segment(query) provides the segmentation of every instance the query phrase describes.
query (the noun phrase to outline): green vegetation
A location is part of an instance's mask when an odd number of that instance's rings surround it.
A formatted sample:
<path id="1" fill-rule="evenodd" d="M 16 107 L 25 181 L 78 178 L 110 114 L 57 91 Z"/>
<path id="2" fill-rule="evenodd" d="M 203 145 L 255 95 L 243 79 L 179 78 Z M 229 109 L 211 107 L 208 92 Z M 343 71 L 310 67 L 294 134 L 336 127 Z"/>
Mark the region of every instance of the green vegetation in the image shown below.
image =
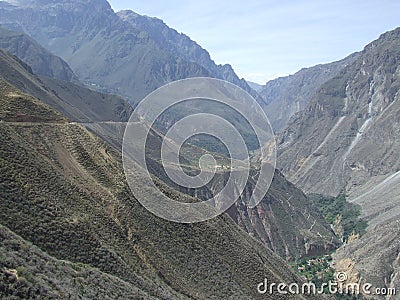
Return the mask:
<path id="1" fill-rule="evenodd" d="M 335 282 L 337 281 L 335 277 L 334 270 L 332 267 L 332 259 L 331 255 L 325 255 L 321 256 L 311 257 L 301 259 L 291 263 L 292 267 L 303 277 L 307 279 L 307 281 L 312 282 L 316 285 L 317 289 L 321 288 L 322 284 L 327 284 L 330 282 Z M 364 299 L 362 295 L 347 295 L 338 293 L 334 295 L 334 298 L 340 300 L 349 300 Z M 325 287 L 323 292 L 329 296 L 329 287 Z"/>
<path id="2" fill-rule="evenodd" d="M 348 242 L 350 235 L 363 235 L 367 226 L 367 222 L 359 218 L 360 214 L 360 206 L 347 202 L 346 196 L 342 194 L 337 197 L 326 197 L 321 195 L 313 194 L 309 197 L 316 205 L 321 213 L 324 217 L 327 222 L 332 225 L 334 229 L 336 234 L 341 238 L 343 242 Z"/>
<path id="3" fill-rule="evenodd" d="M 307 281 L 312 282 L 319 288 L 321 287 L 323 283 L 327 283 L 330 281 L 334 282 L 334 271 L 331 266 L 332 258 L 330 255 L 325 255 L 323 256 L 311 257 L 303 258 L 291 264 L 292 266 L 299 274 L 307 279 Z M 325 292 L 328 292 L 328 289 L 325 289 Z"/>
<path id="4" fill-rule="evenodd" d="M 152 299 L 147 294 L 139 289 L 134 285 L 121 280 L 116 277 L 103 273 L 98 269 L 82 264 L 75 264 L 68 262 L 58 260 L 50 256 L 37 247 L 26 241 L 21 238 L 4 226 L 0 225 L 0 298 L 3 299 Z"/>

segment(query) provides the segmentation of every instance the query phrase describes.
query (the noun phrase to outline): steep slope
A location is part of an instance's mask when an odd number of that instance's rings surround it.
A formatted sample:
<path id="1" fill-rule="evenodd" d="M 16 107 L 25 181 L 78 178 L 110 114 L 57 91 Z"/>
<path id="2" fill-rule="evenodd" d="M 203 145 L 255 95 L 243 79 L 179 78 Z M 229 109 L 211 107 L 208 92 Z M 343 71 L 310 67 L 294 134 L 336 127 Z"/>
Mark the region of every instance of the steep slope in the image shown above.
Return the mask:
<path id="1" fill-rule="evenodd" d="M 266 196 L 259 205 L 251 210 L 243 205 L 248 201 L 245 196 L 228 212 L 235 221 L 242 228 L 252 236 L 256 238 L 279 255 L 287 260 L 295 260 L 305 257 L 319 256 L 328 253 L 337 248 L 339 243 L 337 238 L 327 223 L 321 216 L 312 202 L 304 195 L 302 191 L 286 180 L 282 174 L 276 171 L 271 187 Z"/>
<path id="2" fill-rule="evenodd" d="M 13 122 L 51 122 L 64 123 L 68 120 L 60 114 L 56 112 L 49 114 L 49 111 L 46 105 L 29 95 L 23 93 L 5 81 L 0 78 L 0 103 L 2 108 L 0 112 L 0 118 L 2 121 Z"/>
<path id="3" fill-rule="evenodd" d="M 14 55 L 30 66 L 35 74 L 57 79 L 68 81 L 75 81 L 77 80 L 75 75 L 66 62 L 60 58 L 52 54 L 27 35 L 5 29 L 0 27 L 0 48 L 2 48 Z"/>
<path id="4" fill-rule="evenodd" d="M 237 212 L 232 215 L 235 221 L 245 230 L 286 259 L 291 259 L 314 254 L 322 254 L 336 246 L 336 240 L 325 223 L 316 212 L 304 195 L 286 182 L 281 176 L 277 176 L 274 185 L 278 191 L 273 195 L 269 195 L 259 213 L 254 210 L 249 213 L 244 205 L 239 205 Z M 114 102 L 115 97 L 94 92 L 67 82 L 58 81 L 48 78 L 38 78 L 29 73 L 20 62 L 3 52 L 3 60 L 0 69 L 0 75 L 10 81 L 44 100 L 55 108 L 61 107 L 63 112 L 69 112 L 65 105 L 72 104 L 73 112 L 67 114 L 72 121 L 79 121 L 92 131 L 98 134 L 117 149 L 120 149 L 125 126 L 121 121 L 127 120 L 129 110 L 123 102 Z M 282 215 L 292 210 L 291 226 L 287 226 L 288 219 Z M 213 193 L 225 181 L 221 178 L 221 182 L 214 182 L 213 187 Z M 292 190 L 294 194 L 285 197 L 284 193 Z M 75 111 L 80 114 L 84 112 L 85 116 L 77 118 Z"/>
<path id="5" fill-rule="evenodd" d="M 211 58 L 209 53 L 183 33 L 179 33 L 175 30 L 169 27 L 160 19 L 140 15 L 130 10 L 124 10 L 117 13 L 117 14 L 121 19 L 130 23 L 135 28 L 143 32 L 146 32 L 148 35 L 165 49 L 166 49 L 171 53 L 175 53 L 187 61 L 194 62 L 208 70 L 212 76 L 218 78 L 226 80 L 239 86 L 248 92 L 261 103 L 263 103 L 263 99 L 256 93 L 244 79 L 239 79 L 230 65 L 216 65 L 214 61 Z"/>
<path id="6" fill-rule="evenodd" d="M 0 219 L 2 224 L 24 239 L 33 243 L 40 248 L 22 250 L 35 255 L 44 251 L 58 260 L 66 260 L 72 263 L 63 263 L 69 273 L 69 266 L 78 263 L 87 264 L 88 276 L 79 265 L 76 275 L 84 277 L 82 283 L 92 276 L 94 285 L 98 288 L 103 284 L 109 284 L 101 294 L 120 293 L 137 288 L 137 293 L 143 293 L 159 299 L 177 299 L 194 298 L 198 299 L 223 298 L 248 299 L 266 297 L 257 293 L 257 284 L 266 277 L 272 282 L 291 282 L 300 280 L 282 260 L 242 231 L 225 214 L 213 220 L 197 224 L 177 224 L 160 219 L 146 211 L 131 194 L 125 181 L 119 153 L 78 125 L 58 122 L 59 114 L 46 105 L 48 120 L 53 118 L 55 122 L 0 122 L 0 198 Z M 13 268 L 30 263 L 19 259 L 15 252 L 4 262 L 6 269 L 2 269 L 2 276 L 13 276 Z M 171 197 L 185 201 L 194 201 L 158 182 Z M 37 268 L 46 261 L 46 268 L 60 263 L 45 255 L 35 263 Z M 40 278 L 26 276 L 27 286 L 36 284 Z M 30 121 L 38 118 L 35 108 L 29 117 Z M 114 291 L 112 283 L 122 281 L 120 288 Z M 274 295 L 270 299 L 289 298 L 284 296 Z M 121 297 L 129 299 L 132 292 Z M 13 281 L 6 287 L 13 289 Z M 31 270 L 32 266 L 28 264 L 27 271 Z M 17 107 L 14 114 L 20 114 Z M 24 101 L 30 101 L 29 95 Z M 17 244 L 13 249 L 18 250 Z M 68 284 L 62 286 L 68 288 Z"/>
<path id="7" fill-rule="evenodd" d="M 355 53 L 339 61 L 327 64 L 323 64 L 308 68 L 305 68 L 292 75 L 275 79 L 268 82 L 263 86 L 259 92 L 264 99 L 266 104 L 263 106 L 275 131 L 278 133 L 284 130 L 290 119 L 296 113 L 305 109 L 315 93 L 322 84 L 336 76 L 342 69 L 353 62 L 357 57 L 359 53 Z"/>
<path id="8" fill-rule="evenodd" d="M 155 299 L 133 285 L 114 276 L 109 275 L 87 265 L 81 264 L 76 264 L 55 259 L 0 224 L 0 297 L 3 299 L 52 299 L 56 298 L 83 299 Z"/>
<path id="9" fill-rule="evenodd" d="M 286 260 L 291 260 L 306 256 L 322 255 L 336 248 L 339 243 L 326 221 L 322 218 L 314 204 L 298 189 L 286 180 L 280 172 L 276 173 L 270 189 L 264 200 L 255 209 L 250 209 L 245 205 L 249 200 L 253 184 L 248 185 L 247 190 L 240 199 L 228 212 L 232 219 L 245 231 Z M 214 178 L 208 185 L 198 189 L 184 189 L 170 181 L 157 159 L 148 163 L 153 174 L 175 189 L 203 200 L 207 200 L 220 191 L 230 173 L 223 174 Z M 125 123 L 109 123 L 105 124 L 93 123 L 88 123 L 84 126 L 98 134 L 119 150 L 121 146 L 121 142 L 125 129 Z M 189 170 L 193 171 L 193 163 L 197 164 L 196 158 L 208 152 L 188 144 L 182 150 L 181 160 L 188 167 L 187 162 L 191 161 Z M 162 134 L 154 134 L 151 143 L 152 152 L 160 149 Z M 223 161 L 225 158 L 213 153 L 214 157 Z"/>
<path id="10" fill-rule="evenodd" d="M 399 299 L 399 291 L 398 289 L 400 281 L 399 275 L 400 269 L 399 258 L 400 260 L 400 225 L 397 217 L 391 221 L 370 230 L 360 239 L 342 247 L 336 252 L 334 257 L 337 271 L 346 272 L 349 278 L 353 278 L 372 284 L 374 288 L 391 288 L 397 289 L 396 295 L 386 296 L 381 296 L 382 299 Z"/>
<path id="11" fill-rule="evenodd" d="M 362 216 L 369 224 L 366 235 L 339 250 L 338 261 L 350 260 L 363 278 L 379 287 L 395 285 L 398 281 L 397 277 L 399 248 L 398 230 L 400 186 L 399 176 L 400 164 L 399 158 L 400 106 L 400 27 L 380 36 L 379 39 L 367 45 L 355 62 L 350 65 L 321 87 L 305 111 L 295 116 L 280 138 L 280 150 L 279 161 L 280 167 L 290 180 L 307 191 L 333 195 L 344 192 L 348 195 L 351 201 L 360 205 L 362 209 Z"/>
<path id="12" fill-rule="evenodd" d="M 98 93 L 75 84 L 69 82 L 52 79 L 45 77 L 39 77 L 33 74 L 32 69 L 27 65 L 15 57 L 12 56 L 0 49 L 0 77 L 25 93 L 32 95 L 41 101 L 51 106 L 61 112 L 72 121 L 88 122 L 97 121 L 126 121 L 132 110 L 130 106 L 120 97 Z"/>
<path id="13" fill-rule="evenodd" d="M 239 199 L 227 212 L 232 219 L 246 232 L 261 242 L 267 247 L 287 260 L 294 260 L 308 256 L 316 256 L 326 254 L 338 247 L 339 243 L 332 230 L 319 213 L 313 202 L 306 197 L 303 193 L 292 184 L 288 182 L 280 172 L 276 171 L 270 188 L 262 202 L 252 209 L 247 206 L 255 185 L 253 178 L 257 178 L 258 171 L 253 168 L 245 189 Z M 175 189 L 189 195 L 194 196 L 202 200 L 207 200 L 219 193 L 226 184 L 230 175 L 230 171 L 219 171 L 208 184 L 200 188 L 192 189 L 184 188 L 173 183 L 167 175 L 160 163 L 160 153 L 154 153 L 161 147 L 162 135 L 154 133 L 149 142 L 153 152 L 149 156 L 153 158 L 148 161 L 149 171 Z M 185 170 L 195 174 L 199 172 L 197 159 L 208 152 L 202 149 L 198 149 L 187 143 L 180 152 L 181 161 L 185 162 Z M 218 155 L 213 155 L 220 164 L 224 164 Z"/>
<path id="14" fill-rule="evenodd" d="M 276 172 L 269 191 L 262 201 L 255 208 L 251 209 L 246 206 L 253 185 L 249 184 L 245 192 L 234 206 L 229 209 L 228 213 L 236 223 L 253 237 L 259 240 L 266 246 L 287 260 L 296 260 L 304 257 L 317 256 L 326 254 L 337 248 L 339 243 L 333 232 L 310 200 L 297 188 L 286 180 L 284 176 L 278 172 Z M 214 194 L 221 183 L 220 181 L 210 185 L 210 189 Z"/>
<path id="15" fill-rule="evenodd" d="M 307 192 L 318 192 L 332 195 L 336 195 L 343 189 L 350 194 L 372 177 L 390 175 L 398 171 L 399 163 L 396 150 L 399 149 L 397 128 L 399 123 L 399 89 L 400 85 L 399 70 L 399 60 L 400 28 L 382 35 L 378 40 L 366 46 L 360 56 L 355 62 L 344 69 L 338 76 L 324 84 L 315 95 L 312 101 L 305 111 L 293 118 L 289 127 L 280 137 L 280 166 L 285 174 Z"/>
<path id="16" fill-rule="evenodd" d="M 155 19 L 145 19 L 149 22 L 134 24 L 124 20 L 114 13 L 106 0 L 83 1 L 79 0 L 59 1 L 25 1 L 0 2 L 0 16 L 1 24 L 7 28 L 27 33 L 42 45 L 68 62 L 81 81 L 99 89 L 117 93 L 133 101 L 141 100 L 145 95 L 166 83 L 183 78 L 199 76 L 210 76 L 228 80 L 238 84 L 250 92 L 255 93 L 244 80 L 240 80 L 229 65 L 217 66 L 210 58 L 208 53 L 185 36 L 180 35 Z M 176 41 L 169 42 L 163 34 L 159 34 L 156 30 L 161 30 L 169 37 L 173 37 Z"/>

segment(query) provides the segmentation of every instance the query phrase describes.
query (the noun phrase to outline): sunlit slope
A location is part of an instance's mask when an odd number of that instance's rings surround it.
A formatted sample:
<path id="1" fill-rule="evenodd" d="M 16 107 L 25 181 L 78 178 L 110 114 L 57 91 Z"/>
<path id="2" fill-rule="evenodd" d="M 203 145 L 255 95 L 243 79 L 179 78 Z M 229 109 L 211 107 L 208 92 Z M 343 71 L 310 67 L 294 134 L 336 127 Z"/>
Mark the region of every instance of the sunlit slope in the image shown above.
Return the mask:
<path id="1" fill-rule="evenodd" d="M 24 239 L 31 242 L 56 259 L 86 264 L 125 282 L 130 287 L 153 297 L 166 299 L 193 298 L 199 299 L 224 298 L 246 299 L 259 297 L 256 286 L 266 277 L 275 282 L 290 282 L 299 280 L 281 259 L 238 228 L 234 222 L 226 215 L 204 223 L 187 225 L 172 223 L 158 218 L 146 211 L 131 194 L 126 184 L 120 159 L 120 154 L 79 125 L 56 122 L 58 114 L 48 107 L 48 122 L 0 122 L 0 183 L 0 222 Z M 164 187 L 168 194 L 184 202 L 187 196 Z M 29 118 L 36 117 L 34 112 Z M 15 264 L 4 267 L 12 268 Z M 274 299 L 280 298 L 274 294 Z M 49 122 L 52 117 L 54 122 Z"/>

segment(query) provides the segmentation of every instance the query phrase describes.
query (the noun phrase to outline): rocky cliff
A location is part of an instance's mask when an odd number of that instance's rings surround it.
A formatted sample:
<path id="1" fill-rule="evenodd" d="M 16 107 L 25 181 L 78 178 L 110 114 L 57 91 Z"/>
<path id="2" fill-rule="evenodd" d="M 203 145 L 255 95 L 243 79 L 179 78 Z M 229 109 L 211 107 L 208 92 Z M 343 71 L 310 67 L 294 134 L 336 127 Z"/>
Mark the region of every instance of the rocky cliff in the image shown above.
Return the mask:
<path id="1" fill-rule="evenodd" d="M 305 109 L 315 93 L 322 84 L 336 76 L 342 69 L 354 61 L 359 53 L 355 53 L 339 61 L 327 64 L 323 64 L 301 70 L 292 75 L 278 78 L 270 81 L 265 84 L 259 92 L 265 102 L 264 108 L 276 133 L 279 133 L 284 130 L 289 122 L 291 117 L 297 113 Z"/>

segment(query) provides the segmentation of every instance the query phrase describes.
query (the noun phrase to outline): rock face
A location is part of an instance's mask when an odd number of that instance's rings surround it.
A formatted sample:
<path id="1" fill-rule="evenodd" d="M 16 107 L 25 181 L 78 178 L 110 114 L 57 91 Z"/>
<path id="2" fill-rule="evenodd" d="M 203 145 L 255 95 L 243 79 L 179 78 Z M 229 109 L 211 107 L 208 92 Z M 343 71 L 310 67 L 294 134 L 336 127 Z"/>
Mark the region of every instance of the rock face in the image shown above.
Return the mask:
<path id="1" fill-rule="evenodd" d="M 230 81 L 240 86 L 262 101 L 260 97 L 250 88 L 244 80 L 240 80 L 229 65 L 217 66 L 211 59 L 208 52 L 187 37 L 166 26 L 163 22 L 157 19 L 140 16 L 128 10 L 115 15 L 106 0 L 81 1 L 77 0 L 61 1 L 38 1 L 9 1 L 0 3 L 0 16 L 1 24 L 7 28 L 27 33 L 46 48 L 67 61 L 79 78 L 83 82 L 104 91 L 111 91 L 121 95 L 133 101 L 141 100 L 145 95 L 168 82 L 189 77 L 202 76 L 210 76 Z"/>
<path id="2" fill-rule="evenodd" d="M 294 260 L 309 256 L 317 256 L 326 254 L 337 248 L 339 244 L 338 240 L 329 226 L 319 213 L 313 203 L 298 189 L 286 180 L 282 174 L 276 172 L 270 189 L 265 197 L 255 208 L 251 209 L 246 206 L 251 196 L 252 184 L 249 182 L 247 187 L 239 199 L 227 212 L 231 217 L 239 226 L 253 237 L 260 241 L 266 246 L 287 260 Z M 201 199 L 207 199 L 219 192 L 224 181 L 222 178 L 216 178 L 216 180 L 208 185 L 206 190 L 196 190 L 191 192 Z"/>
<path id="3" fill-rule="evenodd" d="M 2 28 L 0 28 L 0 48 L 2 48 L 16 56 L 30 66 L 35 74 L 57 79 L 67 81 L 77 81 L 77 78 L 67 63 L 60 58 L 52 54 L 27 35 Z"/>
<path id="4" fill-rule="evenodd" d="M 288 76 L 269 81 L 263 86 L 259 92 L 265 102 L 263 106 L 276 133 L 280 133 L 287 125 L 291 117 L 297 113 L 305 109 L 311 100 L 313 95 L 322 84 L 336 76 L 342 69 L 354 61 L 359 54 L 355 53 L 339 61 L 327 64 L 323 64 L 308 68 L 304 68 L 293 75 Z"/>
<path id="5" fill-rule="evenodd" d="M 366 46 L 355 62 L 345 68 L 334 78 L 321 86 L 306 109 L 294 117 L 286 130 L 281 134 L 279 142 L 279 161 L 280 167 L 290 180 L 297 184 L 307 192 L 317 192 L 332 195 L 336 195 L 344 189 L 347 193 L 352 193 L 371 178 L 376 176 L 393 174 L 399 170 L 397 151 L 399 149 L 398 134 L 400 104 L 399 103 L 400 71 L 399 62 L 400 28 L 382 35 L 378 40 Z"/>
<path id="6" fill-rule="evenodd" d="M 383 285 L 388 287 L 399 282 L 395 272 L 398 268 L 399 242 L 398 232 L 400 185 L 400 163 L 398 155 L 400 148 L 400 92 L 400 28 L 384 34 L 377 40 L 367 45 L 354 62 L 342 70 L 338 75 L 321 86 L 304 112 L 298 114 L 293 117 L 287 129 L 279 136 L 279 167 L 289 179 L 307 192 L 314 192 L 332 195 L 344 192 L 349 196 L 350 201 L 361 205 L 363 218 L 368 221 L 369 226 L 365 235 L 339 250 L 338 259 L 350 259 L 366 281 L 370 280 L 379 287 Z"/>
<path id="7" fill-rule="evenodd" d="M 284 258 L 288 260 L 293 260 L 305 257 L 318 256 L 329 253 L 338 247 L 339 242 L 327 223 L 322 217 L 312 202 L 298 189 L 292 184 L 286 180 L 284 176 L 277 171 L 275 174 L 271 187 L 266 196 L 255 208 L 251 209 L 244 205 L 249 201 L 249 193 L 245 193 L 240 199 L 228 212 L 228 213 L 237 224 L 252 236 L 259 240 L 265 245 Z"/>

